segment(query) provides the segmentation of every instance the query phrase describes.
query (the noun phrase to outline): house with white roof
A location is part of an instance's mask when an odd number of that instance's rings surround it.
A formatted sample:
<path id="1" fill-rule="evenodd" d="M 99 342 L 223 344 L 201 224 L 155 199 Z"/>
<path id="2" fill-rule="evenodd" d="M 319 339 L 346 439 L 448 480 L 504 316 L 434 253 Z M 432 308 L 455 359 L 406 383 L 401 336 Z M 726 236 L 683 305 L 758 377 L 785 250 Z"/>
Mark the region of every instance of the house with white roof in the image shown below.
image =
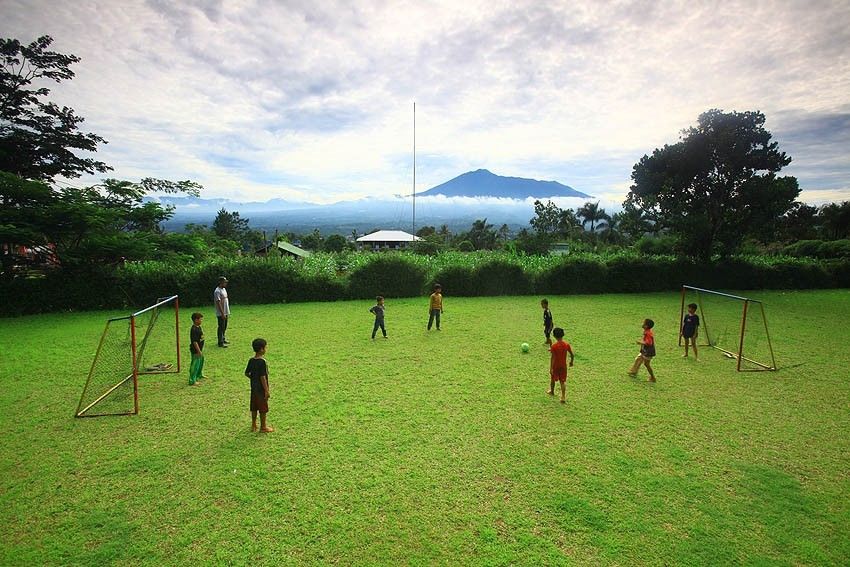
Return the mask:
<path id="1" fill-rule="evenodd" d="M 384 250 L 399 250 L 407 248 L 411 246 L 413 242 L 421 240 L 421 238 L 400 230 L 381 230 L 355 239 L 359 249 Z"/>

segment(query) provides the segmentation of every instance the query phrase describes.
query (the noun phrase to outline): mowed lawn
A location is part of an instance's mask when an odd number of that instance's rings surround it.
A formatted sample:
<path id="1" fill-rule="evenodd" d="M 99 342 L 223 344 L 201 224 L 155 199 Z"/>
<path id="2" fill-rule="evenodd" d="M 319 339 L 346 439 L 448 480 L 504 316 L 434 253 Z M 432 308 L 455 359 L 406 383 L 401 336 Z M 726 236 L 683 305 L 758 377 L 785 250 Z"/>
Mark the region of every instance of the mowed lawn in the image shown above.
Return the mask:
<path id="1" fill-rule="evenodd" d="M 205 307 L 206 379 L 200 387 L 187 386 L 187 374 L 141 377 L 139 416 L 80 419 L 72 418 L 105 319 L 118 313 L 60 314 L 0 320 L 0 565 L 198 564 L 577 565 L 848 565 L 850 554 L 850 291 L 750 292 L 765 301 L 779 372 L 736 373 L 734 362 L 707 348 L 699 362 L 682 359 L 677 345 L 679 295 L 671 294 L 549 297 L 556 325 L 564 327 L 577 355 L 565 406 L 546 395 L 549 370 L 538 297 L 455 298 L 446 289 L 443 331 L 426 332 L 427 298 L 386 300 L 389 340 L 369 340 L 372 323 L 368 301 L 280 305 L 240 305 L 238 282 L 232 282 L 231 348 L 216 348 L 214 311 Z M 250 433 L 249 384 L 243 373 L 255 336 L 269 341 L 271 435 Z M 656 320 L 658 383 L 627 377 L 644 316 Z M 191 308 L 181 310 L 181 336 L 188 337 Z M 529 355 L 519 352 L 522 341 L 532 344 Z"/>

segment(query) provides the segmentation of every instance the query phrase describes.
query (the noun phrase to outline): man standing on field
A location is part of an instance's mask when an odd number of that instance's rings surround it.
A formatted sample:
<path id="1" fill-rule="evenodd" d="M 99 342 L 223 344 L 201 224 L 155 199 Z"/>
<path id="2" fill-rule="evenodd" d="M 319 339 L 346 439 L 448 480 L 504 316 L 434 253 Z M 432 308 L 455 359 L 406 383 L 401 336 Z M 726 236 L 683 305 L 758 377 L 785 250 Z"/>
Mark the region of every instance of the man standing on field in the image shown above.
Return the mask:
<path id="1" fill-rule="evenodd" d="M 228 295 L 226 288 L 228 281 L 226 277 L 222 276 L 218 280 L 218 285 L 215 289 L 213 294 L 216 314 L 218 320 L 217 337 L 219 347 L 226 348 L 229 343 L 226 339 L 225 333 L 227 328 L 230 311 Z"/>

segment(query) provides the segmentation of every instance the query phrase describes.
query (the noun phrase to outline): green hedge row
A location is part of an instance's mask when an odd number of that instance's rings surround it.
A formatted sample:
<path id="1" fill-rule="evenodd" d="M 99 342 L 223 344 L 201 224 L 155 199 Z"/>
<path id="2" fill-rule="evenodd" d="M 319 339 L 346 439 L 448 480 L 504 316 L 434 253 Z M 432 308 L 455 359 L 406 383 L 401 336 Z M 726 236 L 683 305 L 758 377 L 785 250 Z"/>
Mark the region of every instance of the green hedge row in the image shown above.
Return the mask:
<path id="1" fill-rule="evenodd" d="M 435 283 L 440 282 L 447 296 L 525 295 L 529 294 L 552 295 L 617 292 L 645 292 L 677 290 L 683 283 L 713 289 L 804 289 L 850 287 L 850 259 L 823 260 L 783 257 L 738 257 L 706 263 L 670 256 L 645 256 L 625 253 L 611 256 L 522 257 L 500 253 L 463 255 L 451 254 L 436 258 L 404 254 L 325 255 L 302 263 L 287 259 L 239 258 L 182 266 L 156 262 L 132 264 L 116 269 L 96 269 L 84 274 L 51 273 L 44 277 L 0 280 L 0 293 L 6 300 L 0 303 L 0 316 L 73 310 L 130 309 L 148 305 L 157 298 L 179 293 L 183 307 L 210 305 L 219 274 L 229 277 L 232 293 L 239 303 L 272 303 L 374 298 L 378 294 L 388 297 L 409 297 L 429 293 Z"/>

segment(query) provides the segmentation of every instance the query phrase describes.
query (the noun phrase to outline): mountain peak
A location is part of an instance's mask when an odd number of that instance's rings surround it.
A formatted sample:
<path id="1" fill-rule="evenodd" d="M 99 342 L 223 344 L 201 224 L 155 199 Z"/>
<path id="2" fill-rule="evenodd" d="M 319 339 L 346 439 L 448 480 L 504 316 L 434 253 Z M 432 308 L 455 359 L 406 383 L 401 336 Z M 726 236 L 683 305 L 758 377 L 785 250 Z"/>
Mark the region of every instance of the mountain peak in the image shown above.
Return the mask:
<path id="1" fill-rule="evenodd" d="M 517 199 L 559 197 L 569 197 L 590 198 L 590 196 L 555 181 L 544 181 L 524 178 L 500 176 L 486 169 L 477 169 L 460 175 L 446 182 L 429 189 L 419 194 L 424 196 L 443 195 L 449 197 L 496 197 Z"/>

